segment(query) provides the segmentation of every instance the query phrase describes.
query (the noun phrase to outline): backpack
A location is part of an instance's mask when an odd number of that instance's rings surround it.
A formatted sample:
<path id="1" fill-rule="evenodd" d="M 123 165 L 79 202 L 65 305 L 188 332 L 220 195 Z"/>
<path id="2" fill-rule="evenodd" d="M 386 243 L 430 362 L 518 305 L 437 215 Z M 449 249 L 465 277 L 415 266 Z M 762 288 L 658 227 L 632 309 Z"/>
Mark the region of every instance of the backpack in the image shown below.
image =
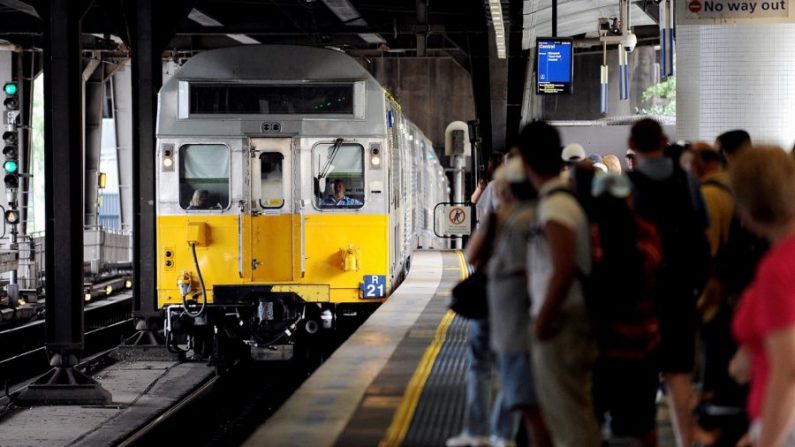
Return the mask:
<path id="1" fill-rule="evenodd" d="M 736 210 L 731 221 L 727 240 L 721 244 L 714 259 L 714 275 L 730 296 L 739 296 L 753 279 L 758 263 L 769 247 L 769 243 L 764 239 L 753 234 L 743 225 Z M 734 196 L 729 186 L 716 179 L 710 179 L 701 184 L 716 186 L 730 196 Z"/>
<path id="2" fill-rule="evenodd" d="M 695 299 L 701 292 L 712 272 L 712 259 L 708 240 L 706 236 L 705 219 L 699 212 L 692 193 L 687 172 L 677 166 L 669 178 L 657 181 L 637 171 L 629 172 L 634 188 L 634 207 L 640 216 L 654 225 L 659 233 L 662 250 L 662 261 L 658 283 L 662 295 L 679 295 Z"/>
<path id="3" fill-rule="evenodd" d="M 560 188 L 550 191 L 549 195 L 559 192 L 569 194 L 577 200 L 586 212 L 591 233 L 591 274 L 578 273 L 578 279 L 582 285 L 586 304 L 602 357 L 642 359 L 655 349 L 660 339 L 654 304 L 654 289 L 657 277 L 657 270 L 662 258 L 660 239 L 654 226 L 637 215 L 624 198 L 618 198 L 605 194 L 598 197 L 584 196 L 565 188 Z"/>

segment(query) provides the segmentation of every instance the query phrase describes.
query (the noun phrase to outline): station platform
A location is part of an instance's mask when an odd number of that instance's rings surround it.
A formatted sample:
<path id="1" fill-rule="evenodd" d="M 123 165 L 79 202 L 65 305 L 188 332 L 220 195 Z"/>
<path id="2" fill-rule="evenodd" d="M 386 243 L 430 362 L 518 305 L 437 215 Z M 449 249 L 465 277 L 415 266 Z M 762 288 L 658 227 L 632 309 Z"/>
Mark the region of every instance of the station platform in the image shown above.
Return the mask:
<path id="1" fill-rule="evenodd" d="M 277 412 L 246 441 L 247 446 L 271 445 L 288 446 L 441 446 L 447 438 L 460 431 L 465 401 L 465 389 L 467 321 L 447 310 L 451 288 L 468 274 L 468 267 L 460 251 L 418 251 L 413 255 L 411 271 L 403 284 L 293 395 Z"/>
<path id="2" fill-rule="evenodd" d="M 214 370 L 201 363 L 181 363 L 174 361 L 120 361 L 101 371 L 94 377 L 112 396 L 112 404 L 102 406 L 44 406 L 17 408 L 0 417 L 0 445 L 5 447 L 18 446 L 86 446 L 117 445 L 214 376 Z"/>
<path id="3" fill-rule="evenodd" d="M 447 310 L 451 289 L 468 274 L 468 267 L 460 251 L 419 251 L 413 255 L 411 271 L 403 284 L 292 396 L 285 404 L 247 439 L 245 446 L 277 445 L 282 446 L 345 447 L 444 446 L 447 439 L 460 433 L 466 401 L 466 386 L 468 321 Z M 658 412 L 658 440 L 661 447 L 676 446 L 666 406 L 661 400 Z M 632 440 L 613 438 L 607 444 L 613 447 L 634 445 Z"/>

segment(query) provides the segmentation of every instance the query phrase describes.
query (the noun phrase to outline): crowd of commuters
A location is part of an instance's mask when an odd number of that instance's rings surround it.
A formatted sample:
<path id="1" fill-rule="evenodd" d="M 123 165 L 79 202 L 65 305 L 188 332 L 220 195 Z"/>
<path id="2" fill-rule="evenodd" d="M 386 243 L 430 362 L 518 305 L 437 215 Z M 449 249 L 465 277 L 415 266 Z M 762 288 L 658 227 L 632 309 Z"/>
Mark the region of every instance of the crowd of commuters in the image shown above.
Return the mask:
<path id="1" fill-rule="evenodd" d="M 658 121 L 643 119 L 632 125 L 624 169 L 616 156 L 589 156 L 581 145 L 562 146 L 557 129 L 543 122 L 528 123 L 508 155 L 491 158 L 489 181 L 479 186 L 472 199 L 477 203 L 482 222 L 467 247 L 467 260 L 487 276 L 488 318 L 471 320 L 466 414 L 462 432 L 448 441 L 447 446 L 510 446 L 520 439 L 533 446 L 580 447 L 601 446 L 609 439 L 623 439 L 631 445 L 658 446 L 657 411 L 662 394 L 666 402 L 677 447 L 724 446 L 795 447 L 795 199 L 795 159 L 779 148 L 752 146 L 749 134 L 740 130 L 725 132 L 713 143 L 669 144 Z M 499 389 L 492 404 L 492 389 Z"/>

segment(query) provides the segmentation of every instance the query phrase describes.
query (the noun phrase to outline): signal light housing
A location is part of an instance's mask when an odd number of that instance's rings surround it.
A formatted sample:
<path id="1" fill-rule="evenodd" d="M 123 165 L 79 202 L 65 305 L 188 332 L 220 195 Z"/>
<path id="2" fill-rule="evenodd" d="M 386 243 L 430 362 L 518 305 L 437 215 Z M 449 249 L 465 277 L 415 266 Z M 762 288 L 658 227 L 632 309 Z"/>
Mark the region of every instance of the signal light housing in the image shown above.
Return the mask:
<path id="1" fill-rule="evenodd" d="M 18 169 L 18 164 L 16 160 L 11 159 L 4 161 L 3 166 L 4 170 L 9 174 L 16 174 Z"/>
<path id="2" fill-rule="evenodd" d="M 4 182 L 7 189 L 16 189 L 18 186 L 18 178 L 17 174 L 7 174 L 4 178 Z"/>
<path id="3" fill-rule="evenodd" d="M 16 83 L 14 82 L 6 82 L 4 85 L 3 89 L 6 94 L 10 96 L 16 95 L 18 92 L 18 87 Z"/>
<path id="4" fill-rule="evenodd" d="M 8 145 L 12 145 L 16 144 L 18 140 L 18 136 L 16 131 L 5 131 L 2 136 L 4 143 Z"/>
<path id="5" fill-rule="evenodd" d="M 19 211 L 14 209 L 10 209 L 5 212 L 5 216 L 4 217 L 6 222 L 9 224 L 13 225 L 19 223 Z"/>

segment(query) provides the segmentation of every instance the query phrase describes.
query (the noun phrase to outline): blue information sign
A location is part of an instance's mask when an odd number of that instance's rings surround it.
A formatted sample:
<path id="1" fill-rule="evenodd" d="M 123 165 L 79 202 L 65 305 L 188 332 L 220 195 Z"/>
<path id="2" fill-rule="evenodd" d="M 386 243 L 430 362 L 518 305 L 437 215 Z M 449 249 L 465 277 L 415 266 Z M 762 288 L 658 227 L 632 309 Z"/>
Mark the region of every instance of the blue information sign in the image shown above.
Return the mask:
<path id="1" fill-rule="evenodd" d="M 361 287 L 364 298 L 381 298 L 386 296 L 386 275 L 365 275 L 363 278 L 363 282 Z"/>
<path id="2" fill-rule="evenodd" d="M 549 38 L 537 38 L 536 74 L 536 94 L 550 94 L 571 93 L 573 78 L 573 41 L 569 39 Z"/>

